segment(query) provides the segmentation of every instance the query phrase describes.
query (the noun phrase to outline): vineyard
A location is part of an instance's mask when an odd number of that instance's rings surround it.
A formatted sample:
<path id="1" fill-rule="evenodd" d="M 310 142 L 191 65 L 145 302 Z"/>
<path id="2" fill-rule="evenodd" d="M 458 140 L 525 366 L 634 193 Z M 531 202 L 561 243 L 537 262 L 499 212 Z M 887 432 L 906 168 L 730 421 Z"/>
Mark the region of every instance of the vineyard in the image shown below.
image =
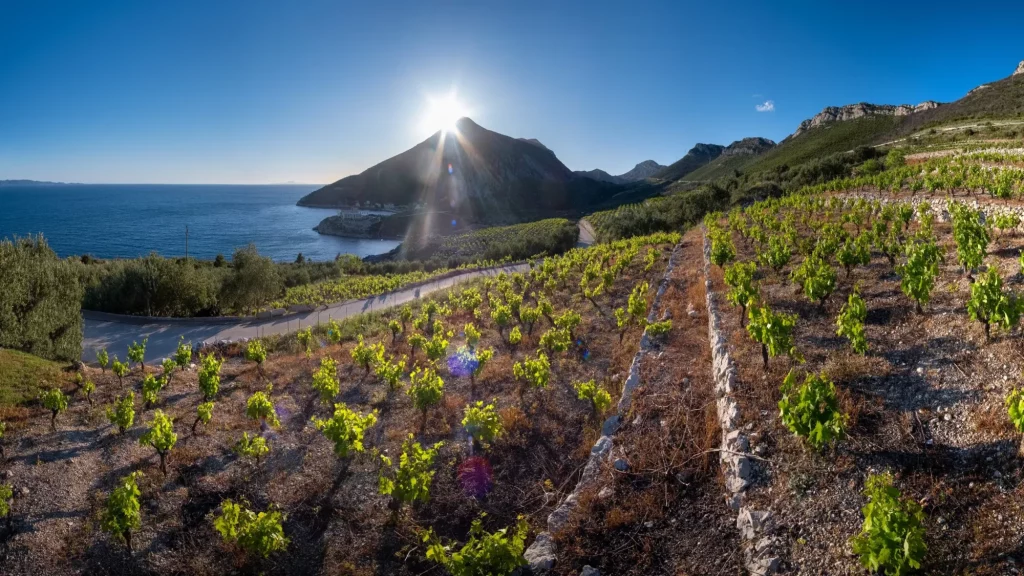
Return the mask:
<path id="1" fill-rule="evenodd" d="M 652 318 L 651 303 L 678 234 L 662 234 L 580 249 L 533 262 L 530 272 L 482 279 L 445 295 L 386 312 L 351 341 L 351 328 L 335 323 L 287 336 L 195 350 L 183 341 L 172 358 L 148 359 L 145 340 L 122 350 L 101 351 L 92 367 L 40 385 L 39 400 L 0 408 L 4 453 L 0 490 L 11 487 L 10 528 L 1 535 L 6 573 L 275 573 L 416 574 L 440 569 L 452 574 L 506 574 L 524 563 L 524 549 L 545 526 L 545 519 L 573 488 L 608 415 L 613 414 L 640 337 L 668 345 L 676 336 L 672 318 Z M 568 548 L 560 570 L 580 570 Z M 578 551 L 597 536 L 577 542 Z"/>
<path id="2" fill-rule="evenodd" d="M 1023 523 L 1018 452 L 1024 427 L 1018 381 L 1024 362 L 1018 326 L 1024 306 L 1024 273 L 1018 217 L 990 218 L 964 201 L 918 197 L 917 202 L 800 195 L 706 218 L 714 291 L 727 303 L 723 325 L 737 370 L 735 399 L 742 419 L 738 424 L 749 435 L 752 468 L 744 496 L 746 506 L 771 512 L 760 549 L 776 556 L 780 572 L 855 573 L 862 568 L 898 575 L 919 569 L 927 573 L 1003 574 L 1013 572 Z M 987 152 L 887 171 L 888 175 L 833 183 L 828 189 L 855 190 L 904 180 L 901 188 L 941 177 L 940 188 L 976 194 L 998 184 L 1016 157 Z M 972 169 L 981 162 L 1000 164 L 1000 169 Z M 1020 178 L 1011 176 L 1010 191 L 1019 191 Z"/>
<path id="3" fill-rule="evenodd" d="M 287 288 L 283 297 L 269 304 L 267 308 L 281 308 L 293 305 L 306 305 L 317 306 L 374 296 L 397 290 L 412 284 L 427 281 L 452 271 L 444 268 L 430 272 L 420 271 L 405 273 L 381 275 L 346 275 L 336 280 L 330 280 Z"/>
<path id="4" fill-rule="evenodd" d="M 577 231 L 575 223 L 563 218 L 551 218 L 542 220 L 507 226 L 488 227 L 472 231 L 443 237 L 421 248 L 411 248 L 405 256 L 412 259 L 432 259 L 442 261 L 470 262 L 479 261 L 520 260 L 544 254 L 559 254 L 573 247 L 577 239 Z"/>

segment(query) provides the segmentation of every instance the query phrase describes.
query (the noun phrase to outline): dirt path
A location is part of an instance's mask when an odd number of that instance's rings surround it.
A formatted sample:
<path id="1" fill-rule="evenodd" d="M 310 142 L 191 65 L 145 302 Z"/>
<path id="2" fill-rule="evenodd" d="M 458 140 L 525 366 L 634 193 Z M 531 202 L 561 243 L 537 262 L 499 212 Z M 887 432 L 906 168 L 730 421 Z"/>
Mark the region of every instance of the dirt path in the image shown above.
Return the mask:
<path id="1" fill-rule="evenodd" d="M 304 327 L 404 304 L 436 291 L 446 289 L 460 283 L 483 276 L 495 276 L 502 272 L 522 272 L 528 270 L 528 264 L 512 264 L 502 268 L 468 271 L 462 274 L 432 281 L 426 284 L 359 300 L 335 304 L 310 313 L 263 319 L 242 319 L 233 322 L 225 318 L 195 319 L 168 319 L 154 322 L 134 317 L 84 312 L 83 361 L 94 363 L 97 350 L 105 348 L 123 359 L 129 344 L 147 338 L 147 361 L 168 357 L 173 353 L 180 338 L 195 344 L 294 332 Z"/>
<path id="2" fill-rule="evenodd" d="M 590 222 L 585 219 L 581 219 L 578 221 L 579 235 L 577 247 L 587 247 L 595 243 L 596 243 L 596 234 Z"/>

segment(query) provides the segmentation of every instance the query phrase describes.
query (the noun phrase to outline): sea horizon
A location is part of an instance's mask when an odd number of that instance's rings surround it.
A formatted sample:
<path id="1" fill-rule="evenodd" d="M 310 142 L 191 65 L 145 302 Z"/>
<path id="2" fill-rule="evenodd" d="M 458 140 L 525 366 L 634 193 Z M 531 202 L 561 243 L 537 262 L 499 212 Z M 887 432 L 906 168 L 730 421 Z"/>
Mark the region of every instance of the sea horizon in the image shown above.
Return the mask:
<path id="1" fill-rule="evenodd" d="M 185 256 L 185 227 L 188 226 L 188 257 L 211 259 L 220 254 L 230 259 L 234 250 L 253 243 L 262 254 L 280 262 L 294 261 L 299 253 L 307 260 L 328 261 L 345 252 L 362 257 L 388 252 L 398 245 L 398 241 L 323 236 L 312 230 L 323 218 L 338 213 L 336 209 L 302 207 L 295 205 L 299 198 L 321 186 L 316 184 L 112 184 L 69 183 L 35 183 L 0 186 L 0 238 L 23 237 L 42 233 L 50 246 L 61 257 L 89 255 L 101 259 L 132 258 L 154 253 L 167 257 Z"/>

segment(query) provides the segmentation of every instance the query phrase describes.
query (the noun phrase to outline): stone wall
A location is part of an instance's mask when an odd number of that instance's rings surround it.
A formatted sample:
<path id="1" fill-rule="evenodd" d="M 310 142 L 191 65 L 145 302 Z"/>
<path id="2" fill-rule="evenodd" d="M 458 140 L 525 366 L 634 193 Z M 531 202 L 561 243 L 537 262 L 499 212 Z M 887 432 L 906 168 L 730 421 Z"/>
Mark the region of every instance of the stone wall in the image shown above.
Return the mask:
<path id="1" fill-rule="evenodd" d="M 736 369 L 730 355 L 727 336 L 720 327 L 721 316 L 711 278 L 710 242 L 705 229 L 704 238 L 703 261 L 713 377 L 718 416 L 721 428 L 720 460 L 725 483 L 727 505 L 737 512 L 737 526 L 743 541 L 745 564 L 750 574 L 760 576 L 772 574 L 778 569 L 779 559 L 774 553 L 779 543 L 770 536 L 771 516 L 769 512 L 754 510 L 744 504 L 746 490 L 751 484 L 753 465 L 749 453 L 749 439 L 740 427 L 740 411 L 734 396 L 736 392 Z"/>
<path id="2" fill-rule="evenodd" d="M 602 425 L 602 434 L 592 447 L 590 455 L 577 484 L 573 490 L 547 518 L 547 531 L 540 533 L 523 555 L 534 572 L 549 570 L 554 566 L 556 559 L 556 552 L 552 534 L 562 529 L 575 509 L 582 491 L 592 484 L 597 477 L 604 462 L 612 458 L 614 444 L 613 439 L 622 424 L 622 417 L 629 412 L 633 392 L 640 383 L 639 367 L 645 356 L 655 346 L 645 332 L 641 338 L 639 349 L 632 361 L 615 414 L 608 417 Z M 668 287 L 672 273 L 677 263 L 681 251 L 682 241 L 672 251 L 663 277 L 660 282 L 648 316 L 649 324 L 659 320 L 658 313 L 661 299 Z M 612 464 L 616 469 L 625 470 L 628 466 L 624 459 L 615 459 Z"/>

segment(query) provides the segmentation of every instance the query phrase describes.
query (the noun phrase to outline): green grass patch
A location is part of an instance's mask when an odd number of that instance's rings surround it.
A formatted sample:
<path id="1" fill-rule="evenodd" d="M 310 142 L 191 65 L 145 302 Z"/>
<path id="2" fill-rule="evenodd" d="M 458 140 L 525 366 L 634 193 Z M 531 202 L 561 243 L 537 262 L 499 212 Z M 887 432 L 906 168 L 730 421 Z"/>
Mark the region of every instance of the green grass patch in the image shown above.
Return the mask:
<path id="1" fill-rule="evenodd" d="M 70 378 L 63 372 L 61 364 L 22 352 L 4 349 L 0 349 L 0 405 L 9 405 L 14 406 L 23 405 L 37 398 L 42 389 L 66 383 Z"/>

